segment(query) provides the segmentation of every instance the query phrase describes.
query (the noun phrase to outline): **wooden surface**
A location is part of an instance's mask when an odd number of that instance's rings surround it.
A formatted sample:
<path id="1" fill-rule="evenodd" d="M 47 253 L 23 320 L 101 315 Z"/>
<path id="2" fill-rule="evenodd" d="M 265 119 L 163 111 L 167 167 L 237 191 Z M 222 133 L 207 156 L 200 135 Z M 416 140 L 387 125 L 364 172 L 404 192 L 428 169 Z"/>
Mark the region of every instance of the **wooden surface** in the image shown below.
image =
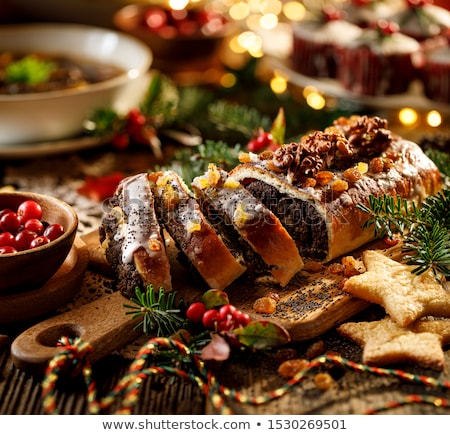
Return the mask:
<path id="1" fill-rule="evenodd" d="M 299 342 L 313 339 L 356 314 L 368 306 L 366 302 L 351 296 L 339 288 L 344 275 L 330 273 L 326 267 L 321 272 L 313 272 L 302 271 L 285 287 L 281 287 L 270 281 L 256 281 L 246 276 L 237 280 L 226 289 L 230 302 L 239 309 L 248 313 L 253 320 L 269 319 L 281 325 L 288 331 L 293 342 Z M 189 279 L 190 272 L 177 261 L 177 251 L 173 244 L 168 244 L 168 254 L 171 264 L 171 272 L 177 294 L 187 302 L 199 300 L 206 287 L 201 287 Z M 94 231 L 84 236 L 83 239 L 92 253 L 91 260 L 92 266 L 104 272 L 109 268 L 99 245 L 98 231 Z M 255 299 L 266 296 L 273 292 L 277 293 L 280 298 L 277 304 L 277 310 L 273 315 L 261 314 L 252 309 Z"/>
<path id="2" fill-rule="evenodd" d="M 20 322 L 35 318 L 54 311 L 58 307 L 70 301 L 78 291 L 82 283 L 85 272 L 89 262 L 89 254 L 87 245 L 81 238 L 77 237 L 74 242 L 73 246 L 64 262 L 55 274 L 48 281 L 38 288 L 24 292 L 11 294 L 6 296 L 0 296 L 0 324 L 6 324 L 14 322 Z"/>
<path id="3" fill-rule="evenodd" d="M 426 387 L 418 383 L 404 381 L 393 376 L 378 376 L 365 371 L 357 372 L 349 368 L 326 366 L 326 370 L 332 374 L 334 382 L 330 389 L 322 391 L 315 387 L 312 376 L 294 387 L 282 397 L 261 406 L 237 403 L 234 399 L 225 399 L 225 403 L 237 414 L 297 415 L 302 414 L 363 414 L 368 408 L 384 406 L 388 401 L 400 401 L 410 394 L 424 394 L 449 398 L 447 390 L 439 387 Z M 150 167 L 152 162 L 147 153 L 114 154 L 99 150 L 69 155 L 49 157 L 45 161 L 13 163 L 4 167 L 5 181 L 13 180 L 21 187 L 26 187 L 25 182 L 31 174 L 40 182 L 46 182 L 57 194 L 63 194 L 54 188 L 54 183 L 58 182 L 59 190 L 67 181 L 67 165 L 75 179 L 82 178 L 88 169 L 103 167 L 105 174 L 120 168 L 132 173 Z M 0 347 L 0 414 L 43 414 L 40 383 L 41 377 L 19 369 L 14 365 L 11 353 L 11 341 L 39 321 L 44 321 L 52 314 L 47 314 L 38 319 L 0 326 L 0 334 L 9 335 L 10 343 Z M 137 407 L 133 409 L 133 414 L 156 415 L 185 414 L 200 415 L 216 413 L 201 389 L 188 380 L 175 376 L 155 375 L 150 377 L 143 383 Z M 285 381 L 277 372 L 280 362 L 280 350 L 259 352 L 238 352 L 214 370 L 222 385 L 253 397 L 268 393 L 284 385 Z M 323 350 L 336 352 L 352 361 L 361 362 L 362 351 L 360 347 L 344 339 L 332 328 L 317 337 L 285 346 L 294 356 L 305 357 L 311 345 L 323 342 Z M 131 362 L 129 355 L 122 352 L 113 352 L 102 357 L 94 362 L 92 375 L 96 382 L 101 397 L 107 394 L 121 378 Z M 61 414 L 87 414 L 84 386 L 79 379 L 67 378 L 57 385 L 57 412 Z M 448 414 L 448 410 L 430 405 L 411 404 L 382 412 L 386 414 Z M 415 375 L 425 375 L 441 381 L 450 381 L 448 370 L 441 373 L 414 366 L 397 366 Z M 354 320 L 375 320 L 384 315 L 379 307 L 371 306 L 352 316 Z M 89 266 L 86 273 L 88 278 L 103 276 L 107 271 L 103 270 L 101 274 Z M 230 297 L 238 302 L 242 296 L 238 291 Z M 450 351 L 446 350 L 446 365 L 450 368 Z M 114 291 L 113 280 L 107 280 L 108 286 Z M 82 282 L 80 292 L 87 287 L 86 279 Z M 184 284 L 189 285 L 190 281 L 186 278 Z M 95 253 L 91 250 L 91 260 Z M 256 291 L 251 286 L 248 291 Z"/>

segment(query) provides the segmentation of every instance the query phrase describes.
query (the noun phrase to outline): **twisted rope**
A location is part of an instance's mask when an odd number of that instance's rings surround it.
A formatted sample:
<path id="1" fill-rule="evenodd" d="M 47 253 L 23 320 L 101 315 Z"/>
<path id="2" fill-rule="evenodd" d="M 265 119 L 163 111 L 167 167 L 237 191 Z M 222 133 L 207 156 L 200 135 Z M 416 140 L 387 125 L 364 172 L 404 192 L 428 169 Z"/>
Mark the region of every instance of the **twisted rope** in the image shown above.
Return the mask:
<path id="1" fill-rule="evenodd" d="M 50 414 L 57 414 L 56 393 L 56 385 L 59 377 L 67 373 L 72 376 L 82 374 L 86 387 L 86 399 L 89 413 L 94 414 L 117 407 L 115 414 L 131 414 L 139 399 L 140 390 L 145 380 L 150 376 L 163 374 L 180 377 L 195 384 L 210 401 L 215 411 L 223 415 L 229 415 L 233 413 L 226 403 L 226 399 L 242 404 L 262 405 L 288 394 L 295 386 L 299 384 L 314 370 L 327 364 L 331 364 L 357 372 L 364 372 L 379 376 L 391 376 L 408 382 L 446 390 L 450 389 L 450 382 L 430 377 L 415 374 L 396 369 L 383 368 L 359 364 L 335 354 L 324 354 L 314 359 L 291 379 L 278 388 L 257 396 L 250 396 L 219 384 L 213 373 L 207 369 L 203 361 L 185 345 L 179 341 L 167 338 L 153 338 L 147 341 L 138 352 L 124 375 L 110 392 L 102 400 L 97 400 L 97 388 L 92 376 L 92 369 L 88 358 L 92 350 L 91 346 L 78 338 L 74 340 L 62 338 L 59 344 L 60 350 L 48 364 L 41 386 L 44 412 Z M 412 394 L 399 401 L 390 401 L 379 407 L 366 409 L 365 414 L 373 414 L 411 404 L 426 404 L 443 408 L 450 408 L 450 402 L 442 397 Z M 150 357 L 161 350 L 172 350 L 187 358 L 189 371 L 169 366 L 161 365 L 148 366 Z"/>

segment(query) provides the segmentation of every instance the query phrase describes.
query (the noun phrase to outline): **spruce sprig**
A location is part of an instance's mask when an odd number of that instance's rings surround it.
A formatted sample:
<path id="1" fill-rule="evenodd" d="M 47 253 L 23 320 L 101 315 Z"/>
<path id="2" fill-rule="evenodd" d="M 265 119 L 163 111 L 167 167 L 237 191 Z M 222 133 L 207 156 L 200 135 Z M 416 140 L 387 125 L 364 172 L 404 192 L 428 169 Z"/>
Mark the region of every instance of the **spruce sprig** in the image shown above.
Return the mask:
<path id="1" fill-rule="evenodd" d="M 149 285 L 144 293 L 137 287 L 135 290 L 135 297 L 130 298 L 131 304 L 124 304 L 124 307 L 132 310 L 125 313 L 132 316 L 133 319 L 142 316 L 142 320 L 133 328 L 138 330 L 141 326 L 145 335 L 149 335 L 152 331 L 158 336 L 168 336 L 176 332 L 183 326 L 185 319 L 179 315 L 183 301 L 181 299 L 177 304 L 176 297 L 176 292 L 166 293 L 162 287 L 157 292 L 152 285 Z"/>
<path id="2" fill-rule="evenodd" d="M 261 114 L 257 109 L 243 105 L 241 105 L 223 100 L 216 101 L 208 106 L 208 117 L 211 122 L 216 125 L 217 129 L 222 131 L 229 130 L 235 131 L 240 133 L 249 139 L 257 129 L 261 127 L 266 131 L 270 131 L 271 122 L 270 118 Z"/>
<path id="3" fill-rule="evenodd" d="M 420 207 L 410 203 L 405 199 L 384 195 L 379 197 L 369 196 L 369 205 L 358 204 L 358 208 L 367 213 L 369 217 L 362 228 L 374 227 L 375 237 L 393 237 L 395 233 L 399 233 L 403 238 L 404 242 L 402 248 L 405 254 L 404 259 L 407 264 L 414 265 L 413 273 L 420 275 L 430 269 L 441 283 L 450 276 L 450 189 L 445 189 L 436 195 L 426 198 Z"/>

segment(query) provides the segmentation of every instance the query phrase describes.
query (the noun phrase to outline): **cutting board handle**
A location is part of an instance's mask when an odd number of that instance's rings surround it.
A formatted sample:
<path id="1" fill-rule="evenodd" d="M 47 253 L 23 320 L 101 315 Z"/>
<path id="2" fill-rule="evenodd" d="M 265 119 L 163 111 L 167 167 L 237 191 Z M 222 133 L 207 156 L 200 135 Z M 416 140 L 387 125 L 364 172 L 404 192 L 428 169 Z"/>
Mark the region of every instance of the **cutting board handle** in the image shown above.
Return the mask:
<path id="1" fill-rule="evenodd" d="M 93 352 L 90 356 L 91 363 L 111 353 L 137 338 L 143 331 L 133 329 L 140 321 L 126 314 L 127 309 L 123 306 L 128 300 L 118 292 L 103 296 L 92 302 L 51 318 L 45 320 L 27 329 L 14 340 L 11 346 L 11 355 L 14 365 L 19 369 L 38 374 L 42 374 L 49 361 L 55 356 L 60 348 L 56 346 L 58 341 L 63 335 L 72 338 L 79 337 L 92 346 Z"/>

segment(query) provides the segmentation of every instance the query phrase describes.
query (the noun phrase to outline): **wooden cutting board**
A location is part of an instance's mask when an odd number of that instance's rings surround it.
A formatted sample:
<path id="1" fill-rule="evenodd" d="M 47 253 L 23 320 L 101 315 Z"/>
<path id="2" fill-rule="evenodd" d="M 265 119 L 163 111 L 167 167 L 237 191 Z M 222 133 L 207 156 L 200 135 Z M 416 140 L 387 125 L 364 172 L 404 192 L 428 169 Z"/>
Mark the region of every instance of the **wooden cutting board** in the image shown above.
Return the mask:
<path id="1" fill-rule="evenodd" d="M 282 326 L 289 332 L 292 343 L 310 340 L 333 328 L 368 307 L 368 302 L 351 296 L 341 290 L 342 275 L 330 273 L 326 267 L 323 270 L 315 273 L 303 271 L 296 276 L 289 285 L 284 288 L 263 280 L 255 282 L 246 276 L 242 277 L 226 289 L 230 302 L 239 309 L 248 313 L 252 320 L 270 320 Z M 97 300 L 36 324 L 19 335 L 13 342 L 11 348 L 11 356 L 14 363 L 18 368 L 31 372 L 38 373 L 42 372 L 48 362 L 58 351 L 57 342 L 61 336 L 78 337 L 90 343 L 94 351 L 90 356 L 91 361 L 95 361 L 131 342 L 142 333 L 134 328 L 139 320 L 133 319 L 127 314 L 124 306 L 129 300 L 117 292 L 101 297 Z M 202 288 L 193 280 L 191 272 L 177 260 L 177 250 L 174 245 L 169 245 L 168 250 L 171 266 L 173 288 L 182 299 L 187 303 L 199 300 L 206 288 Z M 88 249 L 90 267 L 103 275 L 112 277 L 113 275 L 100 247 L 97 231 L 82 237 Z M 267 295 L 275 292 L 279 297 L 276 313 L 269 315 L 256 313 L 252 307 L 256 299 Z M 383 248 L 381 241 L 353 253 L 357 258 L 363 249 L 372 248 Z"/>
<path id="2" fill-rule="evenodd" d="M 340 289 L 344 276 L 330 273 L 326 267 L 320 272 L 312 273 L 304 271 L 298 274 L 285 289 L 272 283 L 262 281 L 256 282 L 246 277 L 242 277 L 226 289 L 230 302 L 238 308 L 248 313 L 253 320 L 264 319 L 274 321 L 286 328 L 290 334 L 292 341 L 305 341 L 316 337 L 348 319 L 366 308 L 369 304 L 365 301 L 351 296 Z M 173 278 L 173 289 L 188 303 L 200 299 L 206 288 L 201 288 L 192 281 L 190 271 L 178 262 L 176 258 L 178 252 L 174 246 L 169 245 L 168 250 Z M 103 273 L 112 274 L 101 250 L 99 244 L 97 231 L 83 237 L 91 254 L 91 265 Z M 256 313 L 253 309 L 253 305 L 256 299 L 267 295 L 275 292 L 280 298 L 277 304 L 277 311 L 271 315 Z M 370 244 L 371 248 L 387 247 L 381 241 Z M 363 249 L 351 255 L 359 256 Z"/>

